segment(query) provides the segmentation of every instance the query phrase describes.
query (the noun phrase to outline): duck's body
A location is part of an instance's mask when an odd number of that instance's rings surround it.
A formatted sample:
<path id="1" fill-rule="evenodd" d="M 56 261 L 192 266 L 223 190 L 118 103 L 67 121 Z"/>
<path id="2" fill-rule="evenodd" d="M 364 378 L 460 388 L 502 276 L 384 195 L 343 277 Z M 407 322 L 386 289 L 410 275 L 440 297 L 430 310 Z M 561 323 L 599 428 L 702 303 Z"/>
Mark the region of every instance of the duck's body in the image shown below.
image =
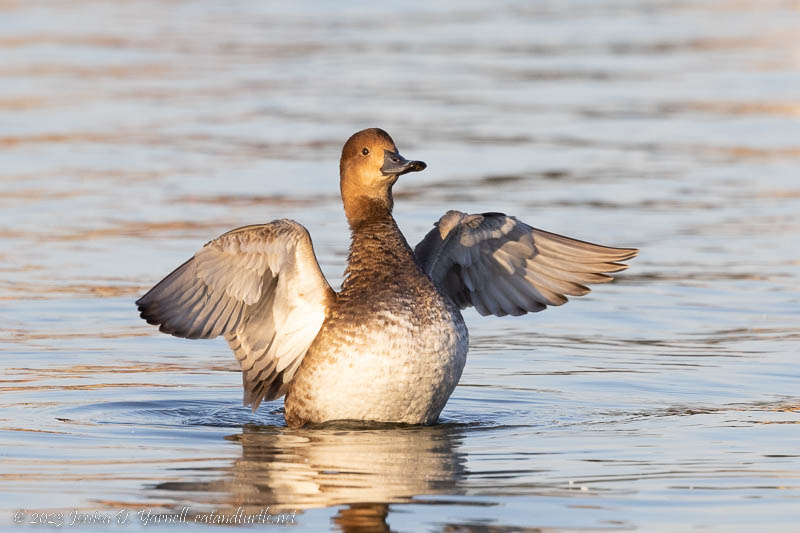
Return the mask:
<path id="1" fill-rule="evenodd" d="M 136 302 L 143 318 L 167 333 L 186 338 L 211 338 L 224 334 L 240 363 L 243 375 L 244 403 L 256 409 L 262 401 L 285 396 L 285 416 L 290 427 L 333 420 L 352 420 L 425 424 L 434 424 L 460 378 L 466 359 L 469 336 L 459 309 L 473 305 L 481 314 L 518 315 L 565 303 L 565 294 L 580 295 L 589 291 L 581 284 L 611 281 L 603 272 L 616 272 L 627 267 L 616 262 L 636 256 L 636 250 L 604 247 L 537 230 L 501 213 L 470 215 L 451 210 L 439 220 L 432 231 L 412 251 L 392 216 L 392 187 L 400 175 L 426 168 L 424 162 L 404 160 L 388 134 L 376 128 L 355 133 L 343 147 L 340 169 L 342 199 L 353 238 L 341 292 L 333 292 L 319 269 L 307 230 L 289 219 L 233 230 L 213 240 Z"/>
<path id="2" fill-rule="evenodd" d="M 290 385 L 285 402 L 286 419 L 290 425 L 344 419 L 388 421 L 415 424 L 435 422 L 461 376 L 468 350 L 468 334 L 459 309 L 435 287 L 432 281 L 418 265 L 411 250 L 390 214 L 386 213 L 367 221 L 354 230 L 346 278 L 329 313 Z"/>

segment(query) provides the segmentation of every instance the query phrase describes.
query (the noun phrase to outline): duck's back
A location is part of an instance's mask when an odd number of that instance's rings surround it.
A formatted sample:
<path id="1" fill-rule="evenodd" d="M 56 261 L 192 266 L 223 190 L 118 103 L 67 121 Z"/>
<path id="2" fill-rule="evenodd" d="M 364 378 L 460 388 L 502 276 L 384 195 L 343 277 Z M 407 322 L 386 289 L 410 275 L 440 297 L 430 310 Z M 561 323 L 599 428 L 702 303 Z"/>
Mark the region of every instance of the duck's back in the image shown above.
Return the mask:
<path id="1" fill-rule="evenodd" d="M 458 308 L 437 290 L 433 283 L 417 264 L 412 252 L 391 216 L 370 222 L 354 232 L 346 279 L 327 318 L 305 357 L 292 383 L 286 398 L 286 418 L 290 425 L 344 419 L 413 423 L 434 423 L 458 381 L 466 359 L 468 341 L 466 328 Z"/>

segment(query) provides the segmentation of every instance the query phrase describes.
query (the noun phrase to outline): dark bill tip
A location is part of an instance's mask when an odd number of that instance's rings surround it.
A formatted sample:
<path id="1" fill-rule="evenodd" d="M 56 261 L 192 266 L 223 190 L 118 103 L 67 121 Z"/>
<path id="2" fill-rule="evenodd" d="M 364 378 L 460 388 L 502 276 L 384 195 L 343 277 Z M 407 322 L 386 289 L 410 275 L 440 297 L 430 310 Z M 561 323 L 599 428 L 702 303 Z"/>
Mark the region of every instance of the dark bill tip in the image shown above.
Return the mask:
<path id="1" fill-rule="evenodd" d="M 422 161 L 409 161 L 410 167 L 408 171 L 409 172 L 415 172 L 425 170 L 427 167 L 426 163 Z"/>

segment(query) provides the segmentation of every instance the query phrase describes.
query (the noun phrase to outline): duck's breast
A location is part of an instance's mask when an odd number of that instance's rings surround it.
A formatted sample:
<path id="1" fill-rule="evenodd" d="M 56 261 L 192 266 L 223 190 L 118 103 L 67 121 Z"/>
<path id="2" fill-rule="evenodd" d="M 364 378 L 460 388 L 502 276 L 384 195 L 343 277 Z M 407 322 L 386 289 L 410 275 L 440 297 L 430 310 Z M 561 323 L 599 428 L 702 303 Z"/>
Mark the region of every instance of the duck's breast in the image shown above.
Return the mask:
<path id="1" fill-rule="evenodd" d="M 411 287 L 391 295 L 375 294 L 371 297 L 343 294 L 335 310 L 325 322 L 317 338 L 306 355 L 287 396 L 286 409 L 287 420 L 293 424 L 348 419 L 412 423 L 434 423 L 458 382 L 465 363 L 468 345 L 468 334 L 459 310 L 429 284 L 421 287 Z"/>

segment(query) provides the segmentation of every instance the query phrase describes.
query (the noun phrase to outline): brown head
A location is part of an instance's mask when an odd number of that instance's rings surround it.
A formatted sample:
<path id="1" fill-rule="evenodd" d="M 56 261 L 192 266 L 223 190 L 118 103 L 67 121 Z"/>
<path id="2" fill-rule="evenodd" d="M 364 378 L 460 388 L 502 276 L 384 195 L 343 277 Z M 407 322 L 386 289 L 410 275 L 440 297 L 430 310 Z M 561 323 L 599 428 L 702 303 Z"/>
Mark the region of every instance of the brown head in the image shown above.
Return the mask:
<path id="1" fill-rule="evenodd" d="M 400 155 L 394 142 L 384 130 L 377 128 L 371 128 L 357 132 L 348 139 L 343 148 L 340 163 L 340 187 L 346 216 L 351 227 L 355 227 L 364 220 L 377 213 L 391 212 L 393 206 L 392 187 L 400 175 L 425 169 L 426 163 L 419 161 L 409 161 Z"/>

